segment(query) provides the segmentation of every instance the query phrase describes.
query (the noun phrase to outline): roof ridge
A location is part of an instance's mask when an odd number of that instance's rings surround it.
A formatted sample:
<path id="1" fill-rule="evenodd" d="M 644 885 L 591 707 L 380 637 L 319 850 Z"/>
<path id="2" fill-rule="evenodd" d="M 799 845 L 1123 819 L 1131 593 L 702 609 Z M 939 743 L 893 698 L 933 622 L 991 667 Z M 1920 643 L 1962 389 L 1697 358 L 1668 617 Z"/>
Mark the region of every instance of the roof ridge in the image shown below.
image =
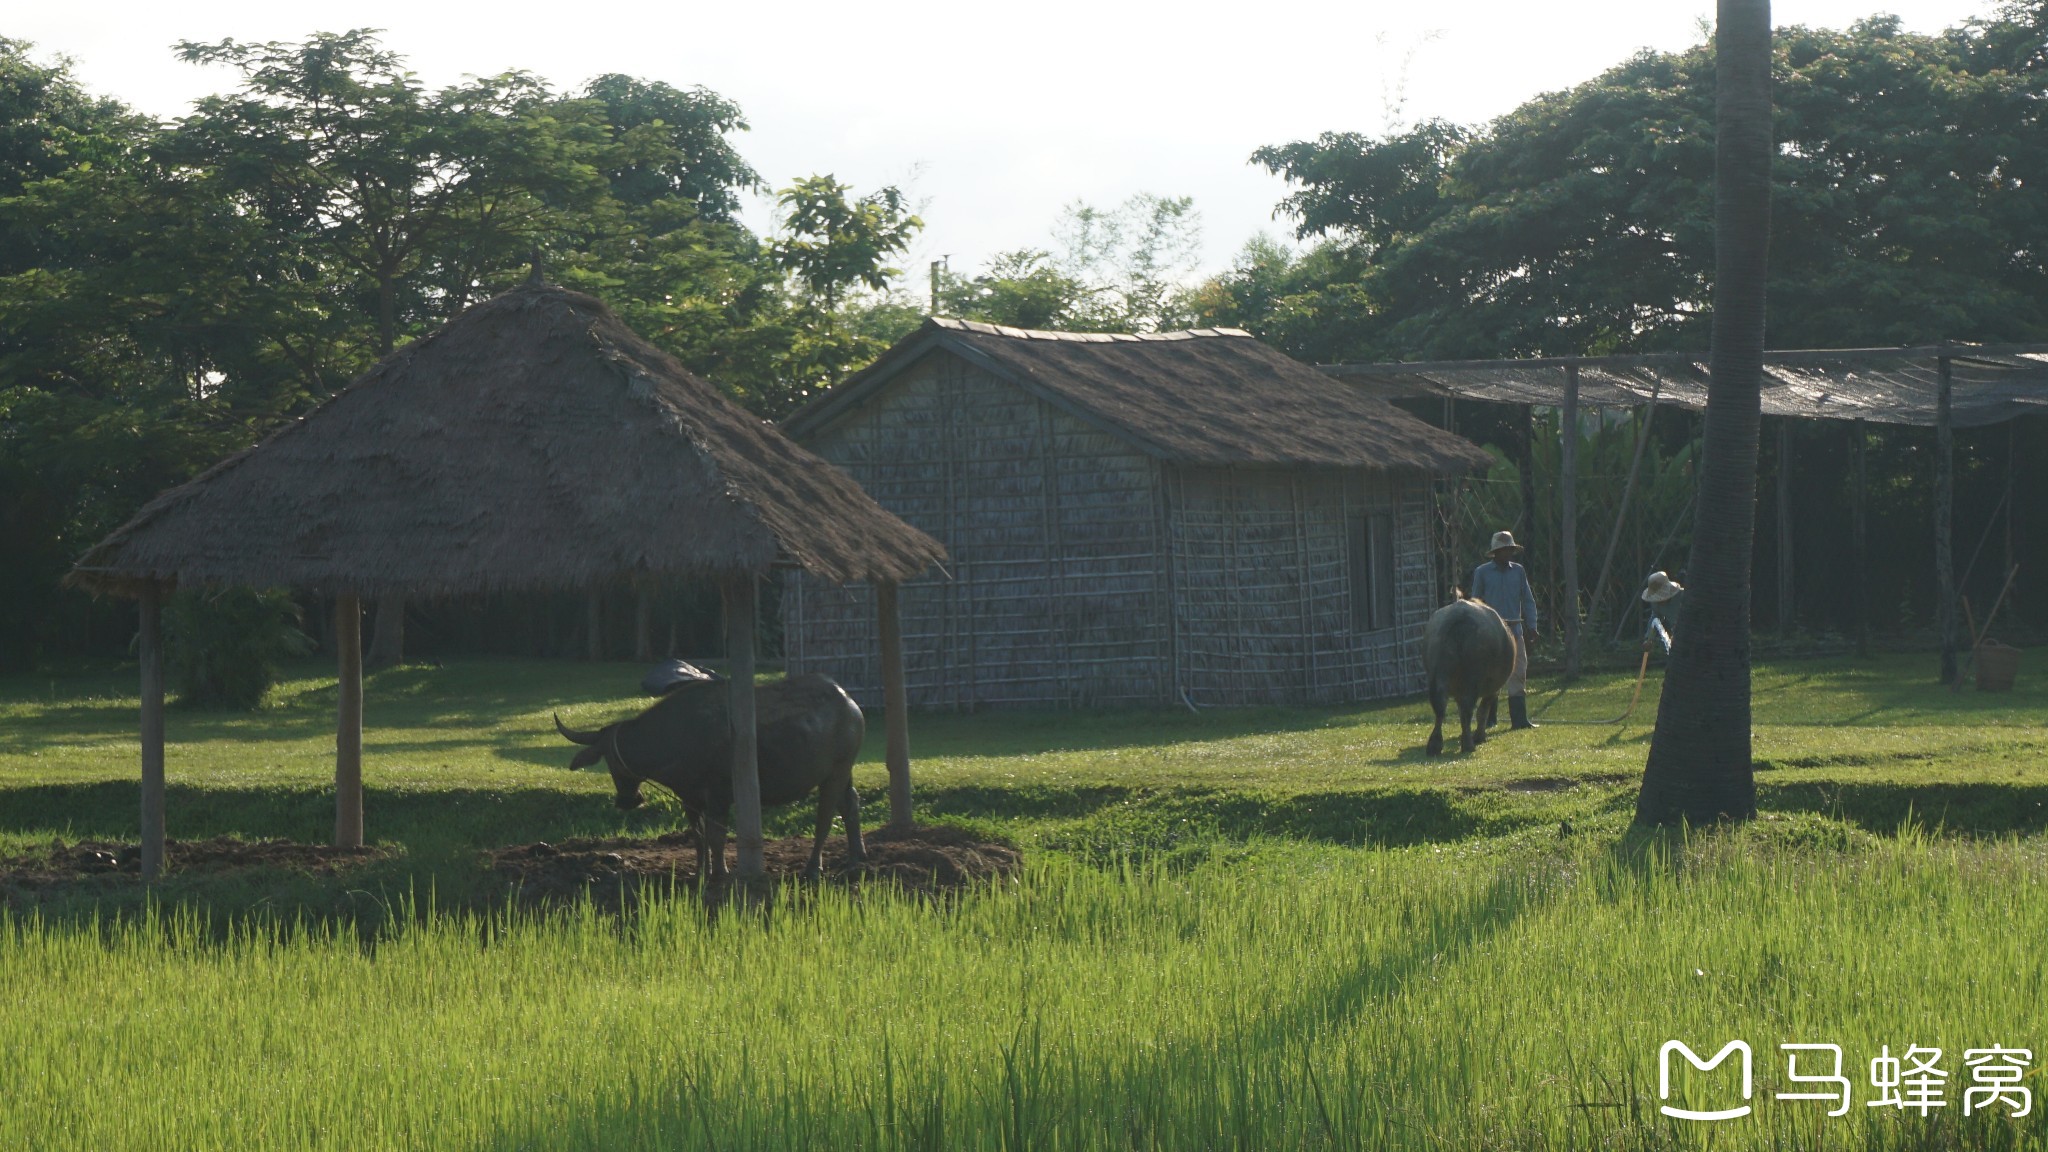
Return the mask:
<path id="1" fill-rule="evenodd" d="M 1060 331 L 1020 328 L 949 317 L 930 316 L 927 323 L 938 328 L 1019 339 L 1094 343 L 1178 341 L 1198 338 L 1227 337 L 1251 338 L 1252 334 L 1244 329 L 1215 327 L 1152 333 L 1115 333 Z"/>

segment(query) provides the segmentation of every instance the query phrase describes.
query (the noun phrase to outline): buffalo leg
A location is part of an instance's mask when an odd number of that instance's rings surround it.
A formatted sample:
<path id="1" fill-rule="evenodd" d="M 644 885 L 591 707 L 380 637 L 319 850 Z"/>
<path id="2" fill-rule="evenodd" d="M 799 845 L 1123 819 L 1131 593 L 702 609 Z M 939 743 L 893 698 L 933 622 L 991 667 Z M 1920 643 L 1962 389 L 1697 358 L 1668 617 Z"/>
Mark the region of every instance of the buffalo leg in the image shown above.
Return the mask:
<path id="1" fill-rule="evenodd" d="M 1457 701 L 1461 724 L 1461 739 L 1460 748 L 1462 753 L 1468 754 L 1474 751 L 1475 745 L 1473 733 L 1473 723 L 1478 706 L 1478 701 L 1475 696 L 1461 695 Z"/>
<path id="2" fill-rule="evenodd" d="M 695 842 L 696 878 L 700 885 L 707 877 L 708 859 L 706 847 L 703 812 L 701 808 L 685 803 L 686 824 Z"/>
<path id="3" fill-rule="evenodd" d="M 1474 743 L 1483 744 L 1487 737 L 1487 729 L 1497 723 L 1497 713 L 1498 693 L 1487 696 L 1484 702 Z"/>
<path id="4" fill-rule="evenodd" d="M 841 814 L 845 824 L 848 846 L 848 858 L 850 862 L 865 861 L 864 845 L 859 822 L 860 803 L 857 791 L 851 783 L 849 766 L 849 776 L 840 805 Z"/>
<path id="5" fill-rule="evenodd" d="M 1443 748 L 1443 729 L 1446 713 L 1446 694 L 1443 685 L 1432 676 L 1429 687 L 1429 698 L 1435 719 L 1435 723 L 1427 743 L 1426 750 L 1427 754 L 1432 757 L 1441 755 Z"/>
<path id="6" fill-rule="evenodd" d="M 822 848 L 829 831 L 835 807 L 830 782 L 822 783 L 818 790 L 813 846 L 804 874 L 807 881 L 815 881 L 820 878 L 822 870 Z"/>
<path id="7" fill-rule="evenodd" d="M 708 811 L 704 818 L 704 849 L 710 862 L 710 875 L 713 880 L 722 881 L 728 875 L 725 860 L 725 845 L 726 827 L 721 816 L 712 816 Z"/>

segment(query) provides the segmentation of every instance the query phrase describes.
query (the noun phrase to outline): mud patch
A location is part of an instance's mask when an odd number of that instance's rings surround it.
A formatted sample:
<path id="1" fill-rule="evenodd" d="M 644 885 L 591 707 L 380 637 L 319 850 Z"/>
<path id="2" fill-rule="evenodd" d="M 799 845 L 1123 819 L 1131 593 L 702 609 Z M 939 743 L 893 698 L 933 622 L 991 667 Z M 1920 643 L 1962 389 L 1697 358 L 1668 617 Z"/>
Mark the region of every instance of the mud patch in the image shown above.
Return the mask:
<path id="1" fill-rule="evenodd" d="M 634 903 L 640 896 L 698 887 L 695 839 L 684 831 L 651 838 L 584 838 L 516 846 L 495 852 L 491 859 L 492 872 L 515 887 L 520 903 L 554 904 L 587 896 L 603 907 Z M 877 830 L 864 835 L 865 861 L 848 863 L 844 837 L 836 834 L 827 841 L 821 866 L 827 880 L 854 887 L 877 882 L 915 892 L 934 893 L 958 891 L 1015 874 L 1021 866 L 1021 852 L 1013 845 L 981 840 L 961 828 L 921 824 L 902 834 Z M 812 850 L 810 836 L 770 840 L 765 846 L 766 871 L 773 880 L 801 878 Z M 734 862 L 734 849 L 728 840 L 727 866 Z"/>
<path id="2" fill-rule="evenodd" d="M 166 840 L 165 878 L 187 875 L 217 876 L 243 870 L 288 870 L 328 876 L 390 854 L 379 848 L 348 849 L 278 840 L 246 841 L 225 837 L 196 841 Z M 0 892 L 40 891 L 74 886 L 105 878 L 140 879 L 141 851 L 137 844 L 105 841 L 86 841 L 70 844 L 58 840 L 41 854 L 0 858 Z"/>

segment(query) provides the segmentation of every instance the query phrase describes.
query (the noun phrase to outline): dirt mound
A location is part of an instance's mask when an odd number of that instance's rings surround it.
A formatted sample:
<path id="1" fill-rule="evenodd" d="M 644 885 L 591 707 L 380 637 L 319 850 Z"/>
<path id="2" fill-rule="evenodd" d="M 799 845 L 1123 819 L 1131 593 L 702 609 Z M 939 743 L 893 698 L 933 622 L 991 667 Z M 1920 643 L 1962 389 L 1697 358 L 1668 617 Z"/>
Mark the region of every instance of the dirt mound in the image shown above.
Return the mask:
<path id="1" fill-rule="evenodd" d="M 376 848 L 348 849 L 278 840 L 244 841 L 222 836 L 200 841 L 166 840 L 165 873 L 217 873 L 252 867 L 283 868 L 328 875 L 387 854 Z M 131 843 L 89 840 L 71 844 L 56 840 L 44 854 L 0 858 L 0 888 L 41 888 L 69 884 L 95 877 L 141 875 L 141 847 Z"/>
<path id="2" fill-rule="evenodd" d="M 517 885 L 524 902 L 546 902 L 588 894 L 603 905 L 632 900 L 643 889 L 654 891 L 697 886 L 696 841 L 688 832 L 675 832 L 652 838 L 577 839 L 523 845 L 500 850 L 491 858 L 494 872 Z M 834 833 L 825 846 L 823 869 L 828 880 L 856 886 L 878 881 L 910 890 L 935 893 L 962 889 L 1012 874 L 1021 867 L 1021 854 L 1014 846 L 980 840 L 961 828 L 919 825 L 902 834 L 878 830 L 864 835 L 865 861 L 848 864 L 843 836 Z M 804 836 L 770 841 L 764 846 L 767 871 L 772 879 L 800 878 L 808 862 L 812 839 Z M 733 848 L 728 841 L 727 861 L 733 861 Z"/>

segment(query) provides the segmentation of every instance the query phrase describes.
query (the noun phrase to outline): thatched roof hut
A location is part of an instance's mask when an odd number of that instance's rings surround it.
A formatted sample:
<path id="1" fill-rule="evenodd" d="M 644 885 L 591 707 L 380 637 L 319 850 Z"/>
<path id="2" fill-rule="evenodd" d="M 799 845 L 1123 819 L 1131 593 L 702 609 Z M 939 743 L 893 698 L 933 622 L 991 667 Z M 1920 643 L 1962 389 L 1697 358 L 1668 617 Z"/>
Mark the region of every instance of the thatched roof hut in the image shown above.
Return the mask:
<path id="1" fill-rule="evenodd" d="M 157 610 L 163 590 L 179 584 L 296 588 L 335 596 L 341 677 L 336 842 L 361 843 L 361 596 L 578 588 L 641 575 L 705 575 L 723 580 L 734 689 L 735 768 L 741 872 L 758 871 L 760 856 L 751 689 L 756 576 L 784 564 L 831 583 L 873 582 L 890 612 L 894 585 L 944 559 L 942 546 L 877 505 L 849 476 L 742 409 L 626 327 L 601 301 L 535 280 L 480 305 L 384 360 L 301 420 L 158 497 L 81 559 L 67 580 L 90 589 L 135 596 L 143 602 L 143 849 L 145 873 L 153 876 L 162 859 L 162 679 Z M 907 752 L 890 763 L 901 776 L 907 818 Z"/>
<path id="2" fill-rule="evenodd" d="M 853 480 L 732 402 L 625 326 L 601 301 L 551 285 L 530 283 L 479 305 L 433 334 L 393 353 L 312 413 L 154 500 L 80 559 L 69 580 L 87 588 L 131 594 L 144 583 L 290 587 L 319 592 L 454 594 L 579 588 L 633 574 L 714 575 L 791 564 L 832 582 L 902 580 L 943 558 L 939 544 L 882 509 Z"/>
<path id="3" fill-rule="evenodd" d="M 909 699 L 925 707 L 1300 703 L 1356 700 L 1417 690 L 1422 628 L 1441 595 L 1431 544 L 1433 483 L 1488 464 L 1480 448 L 1266 346 L 1241 330 L 1213 329 L 1140 336 L 1041 332 L 937 318 L 785 423 L 786 431 L 853 474 L 881 503 L 948 546 L 950 581 L 908 583 L 903 588 Z M 869 699 L 886 677 L 871 655 L 864 607 L 850 592 L 799 579 L 784 585 L 785 662 L 790 671 L 826 669 Z"/>

